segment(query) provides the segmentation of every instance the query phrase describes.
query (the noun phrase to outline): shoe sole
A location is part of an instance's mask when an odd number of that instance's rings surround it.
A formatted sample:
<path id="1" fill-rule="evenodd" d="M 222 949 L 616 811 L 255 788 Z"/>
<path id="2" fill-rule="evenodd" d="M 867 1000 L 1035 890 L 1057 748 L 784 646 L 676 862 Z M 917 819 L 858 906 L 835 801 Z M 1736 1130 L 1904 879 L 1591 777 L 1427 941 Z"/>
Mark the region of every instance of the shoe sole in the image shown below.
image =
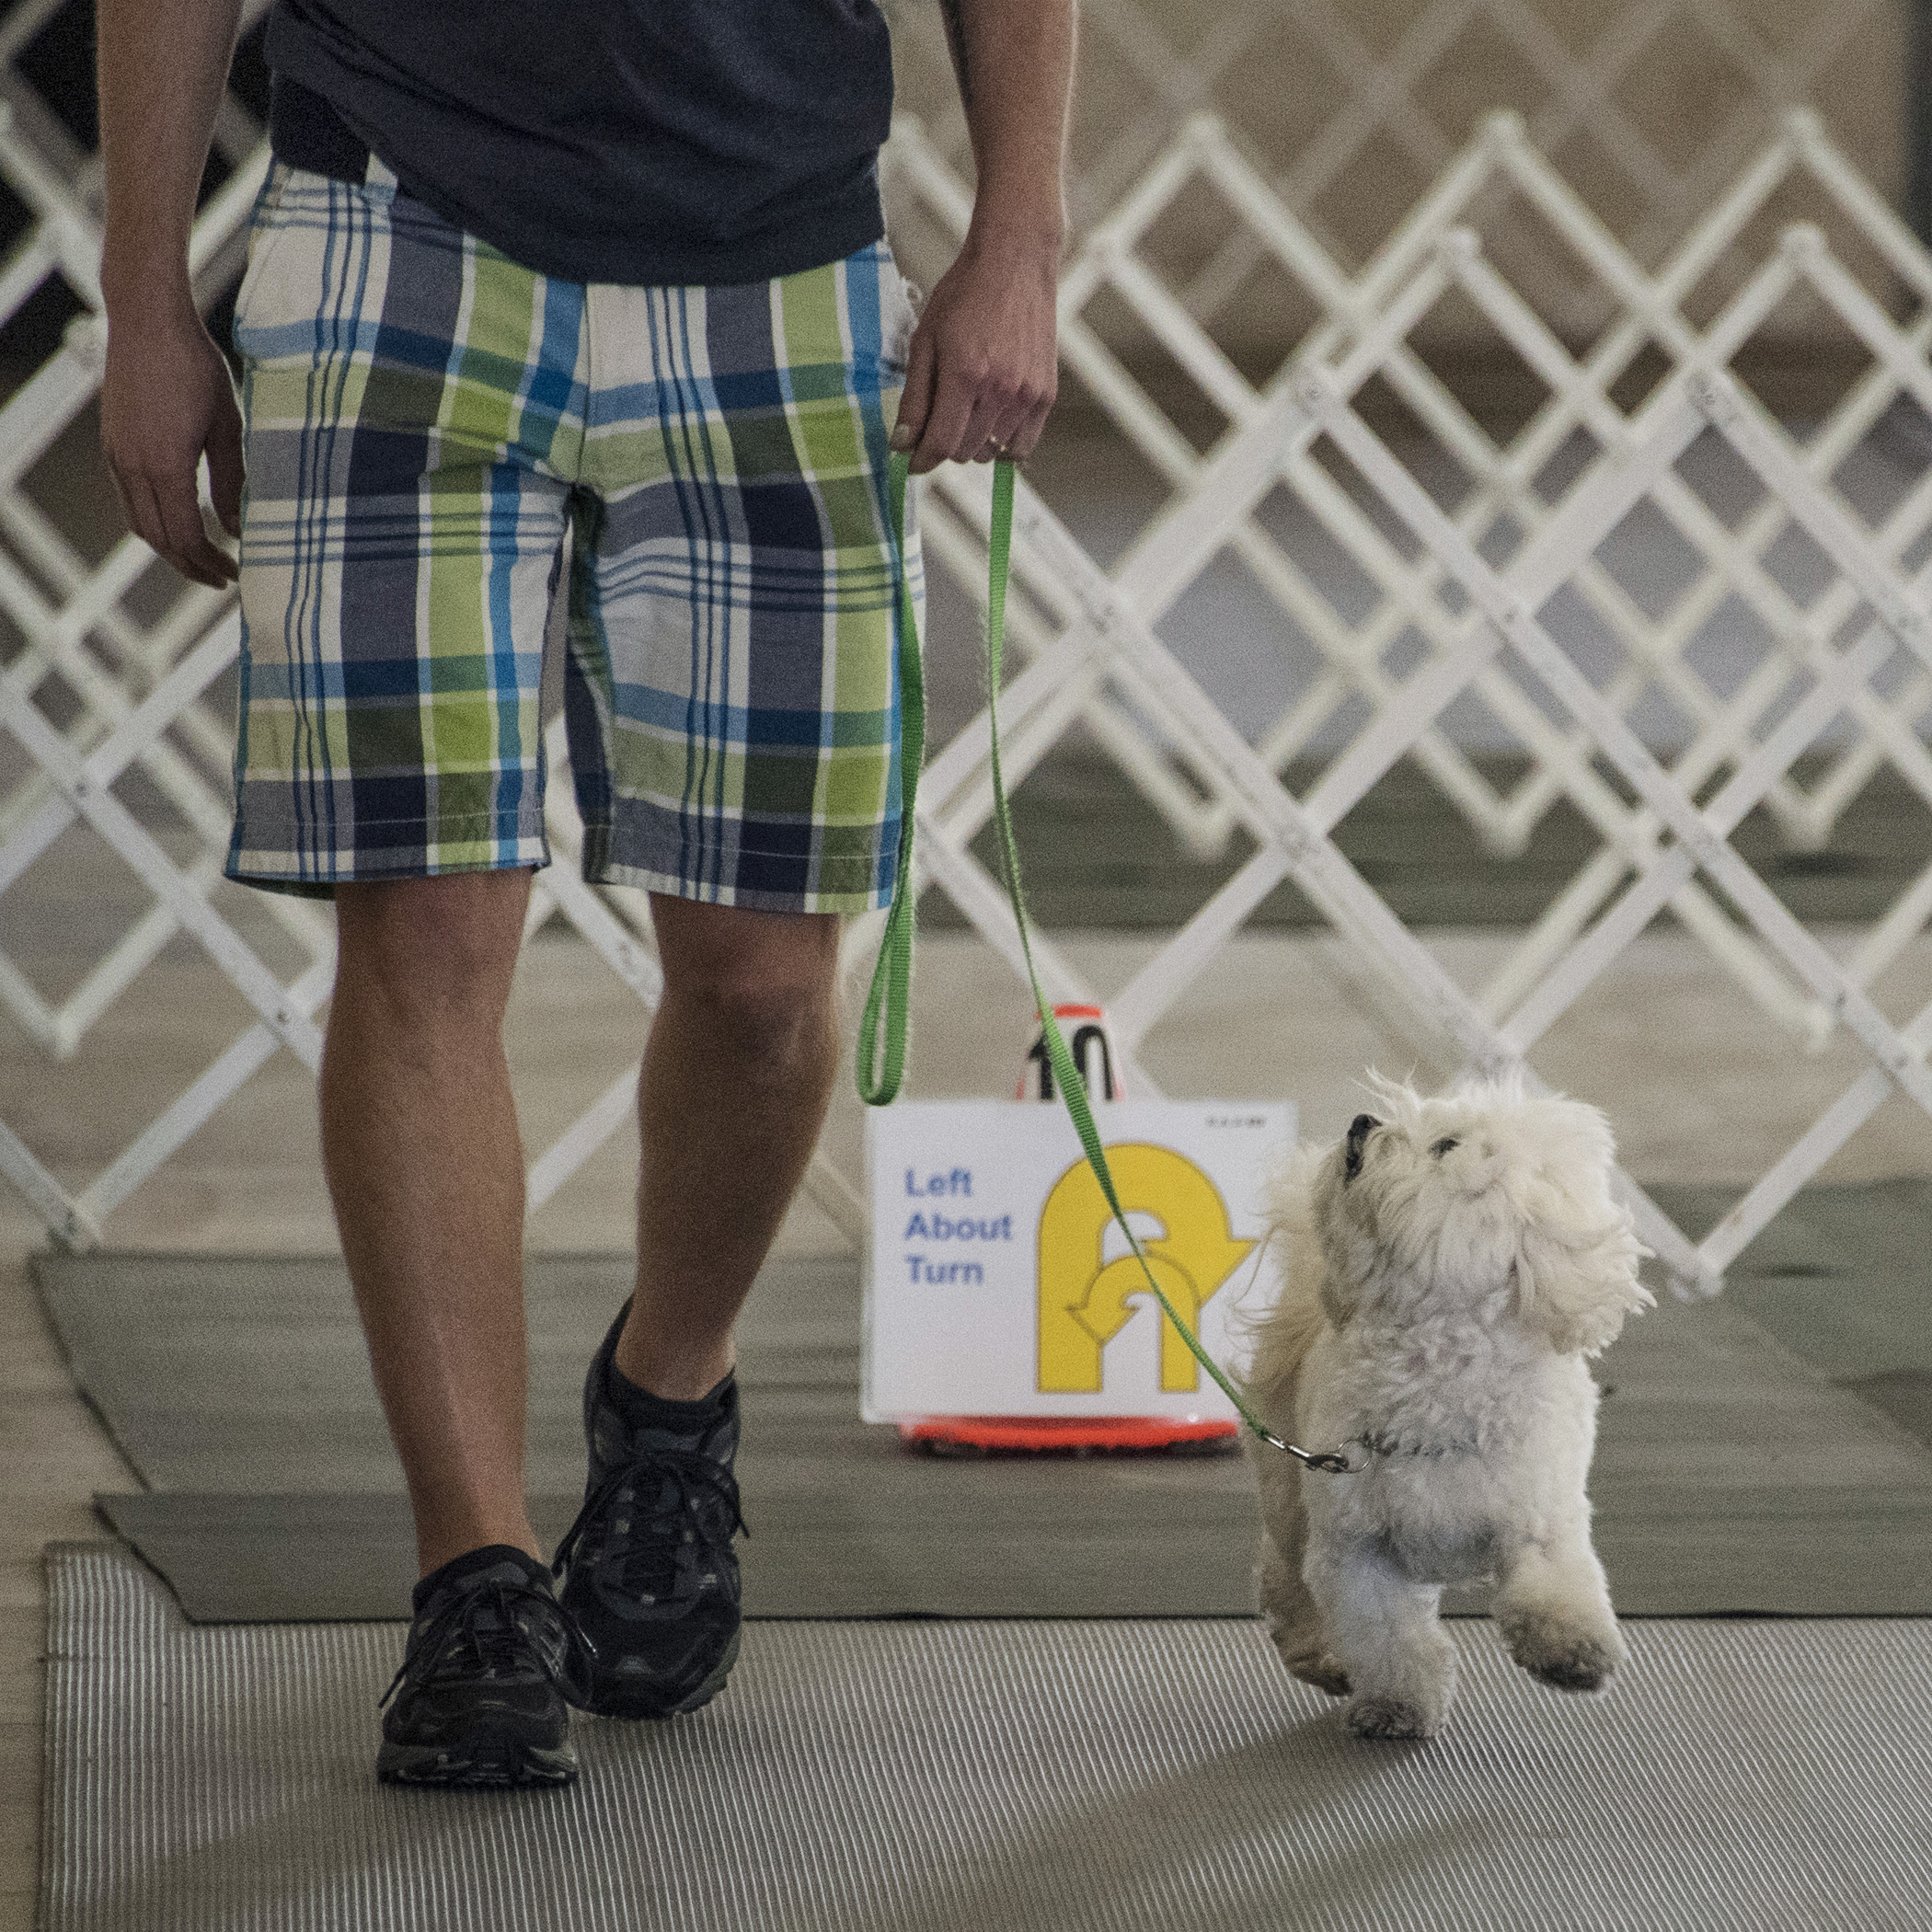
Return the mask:
<path id="1" fill-rule="evenodd" d="M 710 1675 L 675 1705 L 665 1706 L 651 1700 L 608 1693 L 606 1685 L 592 1673 L 590 1700 L 582 1707 L 592 1715 L 634 1720 L 666 1719 L 694 1712 L 712 1700 L 724 1687 L 740 1650 L 741 1632 L 734 1630 L 726 1651 Z"/>
<path id="2" fill-rule="evenodd" d="M 568 1786 L 577 1781 L 579 1766 L 575 1752 L 568 1745 L 547 1748 L 511 1740 L 480 1744 L 454 1754 L 442 1746 L 415 1746 L 385 1742 L 379 1749 L 376 1770 L 379 1782 L 404 1786 L 493 1789 Z"/>

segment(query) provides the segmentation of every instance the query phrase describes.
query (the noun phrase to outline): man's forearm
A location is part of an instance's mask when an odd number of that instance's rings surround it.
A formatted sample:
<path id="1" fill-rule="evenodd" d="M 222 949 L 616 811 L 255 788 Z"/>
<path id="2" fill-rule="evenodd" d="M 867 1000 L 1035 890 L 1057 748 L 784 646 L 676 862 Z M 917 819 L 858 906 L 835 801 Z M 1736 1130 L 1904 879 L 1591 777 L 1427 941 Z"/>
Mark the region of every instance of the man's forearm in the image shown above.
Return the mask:
<path id="1" fill-rule="evenodd" d="M 188 245 L 201 180 L 239 27 L 240 0 L 98 0 L 99 94 L 107 211 L 102 280 L 110 312 L 131 298 L 146 310 L 189 299 Z"/>
<path id="2" fill-rule="evenodd" d="M 968 120 L 978 178 L 973 225 L 976 240 L 1049 247 L 1057 254 L 1065 225 L 1062 182 L 1075 50 L 1075 0 L 940 0 Z"/>
<path id="3" fill-rule="evenodd" d="M 108 206 L 101 277 L 109 324 L 101 398 L 101 444 L 131 529 L 192 581 L 215 588 L 235 581 L 237 566 L 205 533 L 197 495 L 197 466 L 205 455 L 213 506 L 230 535 L 238 534 L 243 467 L 240 424 L 227 366 L 196 311 L 187 263 L 199 184 L 233 53 L 241 0 L 98 0 L 99 88 Z"/>

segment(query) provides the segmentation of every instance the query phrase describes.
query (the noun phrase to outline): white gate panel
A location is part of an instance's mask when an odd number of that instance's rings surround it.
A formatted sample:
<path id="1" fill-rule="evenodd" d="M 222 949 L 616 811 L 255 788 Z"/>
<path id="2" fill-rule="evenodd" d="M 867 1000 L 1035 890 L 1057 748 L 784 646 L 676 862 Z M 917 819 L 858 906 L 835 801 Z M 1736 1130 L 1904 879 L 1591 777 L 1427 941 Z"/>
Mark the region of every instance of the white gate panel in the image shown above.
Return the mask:
<path id="1" fill-rule="evenodd" d="M 1127 299 L 1232 424 L 1251 426 L 1293 371 L 1254 390 L 1133 251 L 1182 190 L 1209 181 L 1279 262 L 1321 304 L 1328 319 L 1305 339 L 1294 366 L 1336 354 L 1372 316 L 1386 343 L 1391 303 L 1432 305 L 1443 290 L 1423 277 L 1433 263 L 1547 387 L 1544 404 L 1504 446 L 1490 439 L 1399 330 L 1375 368 L 1471 483 L 1455 518 L 1466 535 L 1511 524 L 1528 541 L 1550 516 L 1538 479 L 1571 437 L 1616 446 L 1629 429 L 1610 391 L 1646 343 L 1662 345 L 1683 363 L 1700 339 L 1679 306 L 1782 186 L 1800 174 L 1816 181 L 1908 287 L 1924 288 L 1926 255 L 1828 145 L 1813 117 L 1800 115 L 1654 279 L 1647 276 L 1531 149 L 1518 120 L 1497 115 L 1358 281 L 1344 276 L 1210 120 L 1197 120 L 1118 212 L 1097 229 L 1064 279 L 1062 332 L 1068 363 L 1176 493 L 1121 568 L 1150 618 L 1157 622 L 1219 539 L 1329 663 L 1260 742 L 1276 769 L 1306 752 L 1349 698 L 1388 702 L 1382 656 L 1406 636 L 1442 646 L 1452 615 L 1439 604 L 1440 560 L 1405 558 L 1301 443 L 1281 477 L 1386 594 L 1367 625 L 1345 624 L 1305 571 L 1234 501 L 1152 398 L 1087 326 L 1082 312 L 1103 286 Z M 1857 592 L 1843 579 L 1813 608 L 1799 608 L 1762 563 L 1788 513 L 1771 494 L 1733 531 L 1677 476 L 1664 477 L 1654 505 L 1709 565 L 1699 585 L 1659 622 L 1585 549 L 1570 589 L 1579 605 L 1627 647 L 1609 696 L 1621 709 L 1660 684 L 1696 730 L 1677 768 L 1693 788 L 1740 750 L 1743 727 L 1785 684 L 1791 664 L 1843 622 Z M 1434 729 L 1407 748 L 1496 852 L 1517 854 L 1551 805 L 1567 797 L 1606 842 L 1604 851 L 1497 977 L 1487 1004 L 1501 1012 L 1592 914 L 1650 831 L 1591 769 L 1589 742 L 1558 731 L 1517 684 L 1487 670 L 1472 688 L 1533 761 L 1531 776 L 1502 799 L 1453 742 Z M 1830 256 L 1815 229 L 1793 229 L 1711 326 L 1703 351 L 1721 363 L 1806 282 L 1867 345 L 1874 362 L 1804 448 L 1811 474 L 1827 477 L 1901 393 L 1924 396 L 1925 319 L 1903 334 Z M 1535 202 L 1594 270 L 1619 314 L 1585 357 L 1575 358 L 1489 261 L 1464 221 L 1501 182 Z M 1780 771 L 1764 800 L 1792 845 L 1815 849 L 1882 761 L 1931 798 L 1932 763 L 1913 726 L 1932 689 L 1917 681 L 1892 702 L 1861 686 L 1852 701 L 1857 731 L 1810 793 Z M 1817 1045 L 1825 1037 L 1819 1014 L 1697 885 L 1685 886 L 1673 909 L 1790 1034 Z M 1082 715 L 1197 854 L 1219 849 L 1234 823 L 1225 799 L 1201 799 L 1131 739 L 1105 692 L 1088 692 Z M 1727 603 L 1752 611 L 1777 644 L 1741 692 L 1721 699 L 1685 661 L 1685 651 Z M 964 198 L 931 146 L 909 128 L 898 144 L 903 186 L 956 222 Z M 1932 477 L 1924 477 L 1887 515 L 1879 538 L 1898 556 L 1926 529 Z M 1869 945 L 1862 970 L 1869 980 L 1911 937 L 1913 901 Z M 1167 532 L 1198 499 L 1218 523 L 1211 538 L 1174 554 Z M 1253 874 L 1257 900 L 1276 881 Z"/>
<path id="2" fill-rule="evenodd" d="M 1021 488 L 1011 622 L 1019 665 L 1001 702 L 1009 776 L 1016 784 L 1076 725 L 1091 733 L 1198 853 L 1216 851 L 1238 825 L 1257 852 L 1110 1004 L 1136 1092 L 1154 1095 L 1140 1047 L 1277 882 L 1291 878 L 1453 1057 L 1491 1072 L 1527 1064 L 1549 1029 L 1657 916 L 1668 912 L 1778 1027 L 1808 1043 L 1850 1038 L 1870 1066 L 1702 1244 L 1694 1245 L 1627 1181 L 1647 1237 L 1685 1287 L 1709 1292 L 1737 1251 L 1894 1089 L 1932 1112 L 1932 1009 L 1899 1023 L 1870 991 L 1932 915 L 1931 866 L 1841 961 L 1788 914 L 1729 841 L 1760 806 L 1796 845 L 1815 845 L 1883 766 L 1932 802 L 1932 639 L 1925 617 L 1932 546 L 1932 438 L 1890 498 L 1869 504 L 1845 479 L 1905 397 L 1932 423 L 1932 261 L 1803 115 L 1655 252 L 1612 233 L 1540 154 L 1519 116 L 1492 116 L 1364 264 L 1348 263 L 1215 117 L 1194 112 L 1273 15 L 1230 7 L 1197 75 L 1167 88 L 1179 136 L 1133 166 L 1067 268 L 1061 313 L 1065 362 L 1165 484 L 1167 498 L 1109 570 L 1100 569 L 1031 489 Z M 255 1020 L 102 1174 L 71 1190 L 1 1121 L 0 1163 L 63 1240 L 78 1244 L 282 1046 L 314 1066 L 332 968 L 332 926 L 313 904 L 274 896 L 258 909 L 300 940 L 298 966 L 279 975 L 221 910 L 228 725 L 205 697 L 236 650 L 232 600 L 187 589 L 156 602 L 147 551 L 132 538 L 90 562 L 27 492 L 28 473 L 98 385 L 98 230 L 73 157 L 52 158 L 0 128 L 0 162 L 40 218 L 0 279 L 10 304 L 58 273 L 87 306 L 59 352 L 0 409 L 0 611 L 24 641 L 0 675 L 0 726 L 28 755 L 29 774 L 0 804 L 0 894 L 69 833 L 105 839 L 155 902 L 58 1003 L 0 959 L 0 999 L 52 1056 L 69 1052 L 170 936 L 186 932 L 252 1006 Z M 1458 985 L 1338 850 L 1335 827 L 1407 755 L 1499 853 L 1517 852 L 1559 800 L 1579 811 L 1600 847 L 1479 995 Z M 1236 559 L 1319 662 L 1258 743 L 1234 729 L 1157 629 L 1224 559 Z M 1205 195 L 1226 219 L 1222 261 L 1267 259 L 1319 313 L 1287 362 L 1257 381 L 1219 338 L 1212 274 L 1170 279 L 1156 231 Z M 989 813 L 983 714 L 933 757 L 922 796 L 919 867 L 1019 972 L 1006 897 L 969 849 Z M 1802 298 L 1866 358 L 1823 421 L 1794 434 L 1739 384 L 1737 353 Z M 661 985 L 641 901 L 582 885 L 573 800 L 562 782 L 548 790 L 555 866 L 538 880 L 531 924 L 560 912 L 648 1009 Z M 1533 374 L 1542 398 L 1514 431 L 1498 435 L 1430 359 L 1429 329 L 1453 302 Z M 1227 425 L 1204 453 L 1184 435 L 1091 315 L 1101 299 L 1124 309 Z M 943 470 L 922 510 L 928 555 L 980 594 L 988 478 L 972 467 Z M 971 201 L 936 141 L 904 123 L 886 158 L 895 201 L 957 235 Z M 629 1116 L 635 1068 L 617 1077 L 530 1168 L 531 1202 L 546 1201 Z M 1652 608 L 1616 563 L 1616 544 L 1641 514 L 1696 561 L 1678 595 Z M 1525 209 L 1563 239 L 1576 270 L 1568 310 L 1516 271 L 1511 237 Z M 1528 760 L 1528 776 L 1499 793 L 1446 718 L 1475 702 Z M 1765 642 L 1746 677 L 1720 689 L 1699 670 L 1699 643 L 1723 613 L 1743 613 Z M 261 163 L 259 154 L 202 212 L 196 262 L 232 260 Z M 1374 592 L 1351 612 L 1271 515 L 1289 500 Z M 1141 62 L 1163 63 L 1130 0 L 1106 0 L 1092 17 Z M 807 1185 L 855 1239 L 864 1217 L 850 1182 L 820 1159 Z M 1633 722 L 1661 691 L 1687 733 L 1662 763 Z M 113 788 L 138 769 L 172 813 L 165 838 L 140 822 Z M 1795 182 L 1826 205 L 1825 224 L 1758 234 Z M 1751 492 L 1741 514 L 1715 497 L 1696 466 L 1720 447 Z M 1053 997 L 1091 994 L 1050 941 L 1037 955 Z M 1440 35 L 1512 11 L 1471 1 L 1431 9 Z M 1662 365 L 1636 402 L 1618 390 L 1641 354 Z M 1410 429 L 1389 434 L 1369 395 L 1397 399 Z M 1797 532 L 1809 546 L 1804 585 L 1778 559 Z M 1603 646 L 1586 669 L 1576 614 Z M 1425 65 L 1432 44 L 1420 28 L 1402 44 Z M 1800 755 L 1824 763 L 1807 786 L 1793 777 Z M 1913 301 L 1871 283 L 1873 259 Z M 1571 89 L 1566 112 L 1609 116 Z M 1406 95 L 1379 98 L 1388 132 Z M 1283 774 L 1315 764 L 1299 798 Z"/>
<path id="3" fill-rule="evenodd" d="M 1793 109 L 1824 100 L 1845 112 L 1846 130 L 1868 135 L 1873 98 L 1845 82 L 1851 63 L 1888 82 L 1895 75 L 1900 21 L 1885 0 L 1834 0 L 1831 6 L 1773 8 L 1739 0 L 1620 0 L 1592 17 L 1541 0 L 1428 0 L 1369 9 L 1333 0 L 1221 0 L 1212 6 L 1148 0 L 1085 0 L 1069 201 L 1076 236 L 1107 218 L 1193 115 L 1216 113 L 1285 204 L 1336 259 L 1356 268 L 1385 245 L 1377 194 L 1363 188 L 1404 171 L 1418 188 L 1440 178 L 1466 143 L 1471 101 L 1519 112 L 1537 150 L 1591 168 L 1616 187 L 1618 238 L 1647 266 L 1665 259 Z M 927 121 L 943 158 L 963 171 L 971 160 L 937 0 L 906 0 L 892 10 L 902 107 Z M 1237 229 L 1189 272 L 1178 293 L 1190 314 L 1206 321 L 1225 314 L 1262 253 L 1253 235 Z M 1570 327 L 1584 332 L 1601 322 L 1601 291 L 1571 285 L 1547 263 L 1537 293 Z M 1686 71 L 1703 82 L 1694 130 L 1676 112 Z M 1498 255 L 1536 271 L 1526 236 L 1515 231 L 1500 240 Z M 1888 98 L 1878 112 L 1895 121 L 1903 106 Z"/>
<path id="4" fill-rule="evenodd" d="M 1345 274 L 1208 120 L 1198 120 L 1088 241 L 1064 278 L 1065 357 L 1173 493 L 1109 575 L 1098 572 L 1038 503 L 1027 508 L 1053 560 L 1021 571 L 1039 609 L 1019 637 L 1033 657 L 1002 699 L 1017 778 L 1077 719 L 1110 721 L 1097 735 L 1200 849 L 1242 822 L 1262 848 L 1110 1005 L 1130 1053 L 1276 883 L 1289 877 L 1479 1066 L 1519 1064 L 1559 1015 L 1665 906 L 1786 1029 L 1813 1044 L 1848 1028 L 1876 1065 L 1698 1249 L 1645 1208 L 1646 1233 L 1685 1284 L 1709 1288 L 1739 1248 L 1895 1086 L 1926 1106 L 1926 1019 L 1894 1027 L 1865 990 L 1932 912 L 1923 877 L 1841 968 L 1725 841 L 1760 802 L 1811 844 L 1883 761 L 1926 795 L 1923 620 L 1932 479 L 1921 471 L 1882 515 L 1861 518 L 1834 485 L 1838 467 L 1901 395 L 1926 398 L 1924 320 L 1899 325 L 1810 226 L 1790 228 L 1703 328 L 1684 314 L 1685 298 L 1792 177 L 1805 175 L 1914 293 L 1932 295 L 1932 262 L 1828 144 L 1814 117 L 1799 115 L 1656 275 L 1647 274 L 1533 149 L 1515 117 L 1496 116 L 1360 278 Z M 1331 845 L 1332 827 L 1403 754 L 1416 754 L 1451 799 L 1509 851 L 1558 796 L 1571 799 L 1604 845 L 1477 1006 L 1450 984 Z M 1266 389 L 1254 389 L 1134 250 L 1182 190 L 1211 179 L 1328 316 Z M 1258 749 L 1234 740 L 1152 628 L 1222 549 L 1237 553 L 1330 667 Z M 1728 364 L 1801 285 L 1864 342 L 1871 365 L 1800 444 L 1739 388 Z M 1535 203 L 1598 276 L 1613 317 L 1586 354 L 1574 355 L 1495 265 L 1467 219 L 1501 180 Z M 1547 385 L 1547 401 L 1505 445 L 1490 440 L 1413 347 L 1416 326 L 1453 284 Z M 996 891 L 960 856 L 987 813 L 982 720 L 934 760 L 922 835 L 942 843 L 931 873 L 1004 953 L 1015 951 Z M 1103 284 L 1126 300 L 1231 425 L 1202 457 L 1081 317 Z M 1282 482 L 1311 506 L 1382 592 L 1376 619 L 1355 630 L 1319 611 L 1319 592 L 1255 520 L 1255 508 Z M 1639 504 L 1662 514 L 1699 555 L 1695 595 L 1659 618 L 1645 614 L 1603 562 L 1603 547 Z M 1351 405 L 1371 376 L 1386 380 L 1464 466 L 1469 488 L 1446 509 Z M 1473 689 L 1533 757 L 1533 775 L 1511 799 L 1497 799 L 1435 726 L 1449 703 Z M 1739 690 L 1720 696 L 1685 660 L 1702 626 L 1730 598 L 1763 615 L 1774 644 Z M 1375 713 L 1297 805 L 1278 775 L 1345 690 L 1370 699 Z M 1682 460 L 1709 434 L 1721 434 L 1762 489 L 1748 519 L 1728 525 L 1685 477 Z M 1621 647 L 1622 661 L 1600 690 L 1558 646 L 1539 616 L 1560 591 L 1581 598 Z M 1649 680 L 1668 681 L 1697 729 L 1667 774 L 1624 717 Z M 1834 575 L 1823 595 L 1799 602 L 1767 565 L 1765 552 L 1790 527 L 1803 528 Z M 909 128 L 897 147 L 902 183 L 945 215 L 963 203 L 937 153 Z M 1670 355 L 1670 372 L 1634 415 L 1612 400 L 1614 384 L 1647 341 Z M 1566 439 L 1581 429 L 1593 452 L 1579 478 L 1554 491 L 1535 480 Z M 934 554 L 971 582 L 982 558 L 943 518 Z M 1832 764 L 1814 792 L 1797 789 L 1790 766 L 1823 739 Z M 1310 455 L 1321 437 L 1376 499 L 1366 505 Z M 1421 667 L 1394 675 L 1382 654 L 1402 634 L 1431 647 Z M 941 492 L 979 505 L 972 479 L 946 472 Z M 1485 553 L 1504 517 L 1513 531 L 1502 566 Z M 1145 783 L 1150 759 L 1174 762 L 1166 788 Z M 1604 780 L 1607 762 L 1636 802 Z"/>

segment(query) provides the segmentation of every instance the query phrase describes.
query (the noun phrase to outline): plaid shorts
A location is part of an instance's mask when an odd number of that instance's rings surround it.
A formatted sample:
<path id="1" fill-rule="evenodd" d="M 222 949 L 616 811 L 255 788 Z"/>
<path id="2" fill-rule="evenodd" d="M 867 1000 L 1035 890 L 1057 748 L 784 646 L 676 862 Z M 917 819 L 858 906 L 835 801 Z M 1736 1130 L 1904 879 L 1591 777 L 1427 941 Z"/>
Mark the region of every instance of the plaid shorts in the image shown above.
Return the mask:
<path id="1" fill-rule="evenodd" d="M 240 550 L 244 648 L 231 877 L 274 889 L 326 894 L 339 881 L 546 864 L 541 667 L 546 619 L 569 533 L 564 712 L 589 878 L 757 909 L 853 913 L 890 901 L 900 820 L 897 566 L 886 500 L 887 445 L 914 315 L 907 289 L 882 243 L 822 268 L 765 283 L 707 288 L 571 284 L 528 270 L 432 213 L 376 164 L 354 185 L 276 165 L 260 200 L 234 330 L 243 364 L 248 477 Z M 918 590 L 916 538 L 905 561 Z"/>

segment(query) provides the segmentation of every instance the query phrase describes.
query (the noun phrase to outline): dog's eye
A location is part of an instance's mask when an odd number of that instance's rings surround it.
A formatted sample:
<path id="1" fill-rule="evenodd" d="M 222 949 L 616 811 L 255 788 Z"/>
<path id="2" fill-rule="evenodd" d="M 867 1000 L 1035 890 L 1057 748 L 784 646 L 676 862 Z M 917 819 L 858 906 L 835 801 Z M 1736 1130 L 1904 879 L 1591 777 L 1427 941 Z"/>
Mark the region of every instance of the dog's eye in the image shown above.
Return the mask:
<path id="1" fill-rule="evenodd" d="M 1432 1144 L 1431 1151 L 1432 1156 L 1439 1158 L 1460 1144 L 1459 1139 L 1453 1136 L 1444 1136 Z"/>
<path id="2" fill-rule="evenodd" d="M 1350 1126 L 1346 1139 L 1343 1172 L 1344 1183 L 1354 1179 L 1362 1168 L 1364 1141 L 1372 1131 L 1382 1123 L 1374 1117 L 1364 1113 L 1355 1117 Z"/>

